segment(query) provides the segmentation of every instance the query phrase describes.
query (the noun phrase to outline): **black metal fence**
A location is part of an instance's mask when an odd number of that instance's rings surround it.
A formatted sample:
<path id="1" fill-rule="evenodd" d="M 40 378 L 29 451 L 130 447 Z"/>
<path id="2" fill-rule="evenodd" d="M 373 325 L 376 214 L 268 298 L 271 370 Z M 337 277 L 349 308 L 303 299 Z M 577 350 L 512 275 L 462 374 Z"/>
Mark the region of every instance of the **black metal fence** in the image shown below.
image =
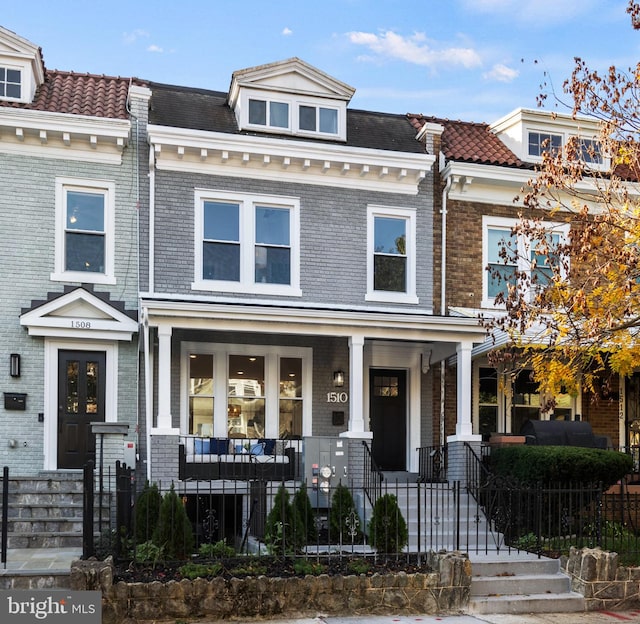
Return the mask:
<path id="1" fill-rule="evenodd" d="M 471 554 L 523 550 L 543 555 L 556 556 L 567 553 L 570 547 L 600 547 L 618 552 L 623 562 L 633 564 L 640 561 L 640 495 L 631 493 L 625 485 L 604 492 L 598 484 L 564 484 L 526 487 L 485 474 L 477 479 L 475 486 L 459 483 L 405 483 L 374 480 L 375 501 L 365 488 L 345 483 L 333 483 L 329 492 L 320 497 L 311 484 L 300 481 L 231 480 L 158 483 L 152 486 L 157 493 L 152 497 L 136 484 L 133 472 L 119 466 L 114 477 L 107 475 L 117 489 L 107 498 L 111 505 L 101 530 L 95 533 L 102 517 L 94 503 L 93 521 L 86 524 L 99 541 L 84 554 L 105 554 L 105 548 L 121 559 L 133 558 L 142 544 L 153 542 L 158 520 L 164 514 L 171 536 L 182 530 L 175 506 L 168 512 L 162 512 L 165 497 L 175 496 L 189 526 L 183 544 L 195 552 L 203 546 L 224 542 L 238 553 L 275 554 L 295 554 L 302 557 L 392 554 L 399 557 L 442 550 L 462 550 Z M 381 501 L 385 507 L 376 510 L 376 503 Z M 327 506 L 319 506 L 321 500 L 328 501 Z M 295 506 L 297 513 L 288 511 Z"/>

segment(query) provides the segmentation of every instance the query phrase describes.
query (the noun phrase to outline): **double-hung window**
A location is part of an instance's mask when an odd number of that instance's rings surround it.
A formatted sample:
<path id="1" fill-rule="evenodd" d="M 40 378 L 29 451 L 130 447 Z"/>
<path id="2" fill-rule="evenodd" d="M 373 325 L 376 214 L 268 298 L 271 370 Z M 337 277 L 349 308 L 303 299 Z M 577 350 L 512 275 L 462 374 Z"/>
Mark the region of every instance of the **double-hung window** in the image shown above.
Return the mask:
<path id="1" fill-rule="evenodd" d="M 368 279 L 366 300 L 390 302 L 417 303 L 416 284 L 415 210 L 407 209 L 370 206 L 368 210 L 368 252 L 367 257 Z"/>
<path id="2" fill-rule="evenodd" d="M 22 75 L 20 69 L 0 66 L 0 98 L 15 99 L 20 100 L 22 96 Z"/>
<path id="3" fill-rule="evenodd" d="M 114 267 L 114 200 L 115 188 L 113 183 L 61 178 L 56 179 L 56 211 L 57 215 L 55 271 L 50 279 L 115 284 Z"/>
<path id="4" fill-rule="evenodd" d="M 568 224 L 549 223 L 545 234 L 546 240 L 531 240 L 523 234 L 514 234 L 513 229 L 518 220 L 484 215 L 483 220 L 483 296 L 483 307 L 492 307 L 496 302 L 496 298 L 501 294 L 505 299 L 510 287 L 523 288 L 523 282 L 518 280 L 518 276 L 527 276 L 531 294 L 542 288 L 552 279 L 555 267 L 560 259 L 556 258 L 558 247 L 568 235 Z"/>
<path id="5" fill-rule="evenodd" d="M 228 193 L 209 193 L 205 191 L 197 191 L 196 198 L 195 280 L 192 288 L 200 290 L 219 290 L 233 292 L 266 293 L 299 296 L 299 203 L 298 199 L 268 196 L 246 195 L 240 196 Z"/>

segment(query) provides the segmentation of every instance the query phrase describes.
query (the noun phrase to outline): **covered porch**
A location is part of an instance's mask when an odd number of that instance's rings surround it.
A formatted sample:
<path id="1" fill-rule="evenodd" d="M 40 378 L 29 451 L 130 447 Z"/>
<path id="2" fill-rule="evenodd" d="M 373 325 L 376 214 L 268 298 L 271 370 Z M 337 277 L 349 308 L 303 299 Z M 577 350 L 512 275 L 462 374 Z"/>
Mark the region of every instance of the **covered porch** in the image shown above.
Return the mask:
<path id="1" fill-rule="evenodd" d="M 306 441 L 317 437 L 341 440 L 344 446 L 359 447 L 365 440 L 381 470 L 419 472 L 419 447 L 444 443 L 442 415 L 436 406 L 444 400 L 439 384 L 434 383 L 433 370 L 450 357 L 456 358 L 456 432 L 446 440 L 449 446 L 481 441 L 472 431 L 471 404 L 471 354 L 474 345 L 484 340 L 484 332 L 475 319 L 408 313 L 276 306 L 142 300 L 145 427 L 145 451 L 143 455 L 148 480 L 178 479 L 189 438 L 200 439 L 210 445 L 224 439 L 227 451 L 215 455 L 242 455 L 252 442 L 273 441 L 281 451 L 294 447 L 304 463 Z M 348 468 L 350 476 L 361 470 L 363 457 L 352 461 Z M 268 463 L 254 458 L 241 459 L 240 463 Z"/>

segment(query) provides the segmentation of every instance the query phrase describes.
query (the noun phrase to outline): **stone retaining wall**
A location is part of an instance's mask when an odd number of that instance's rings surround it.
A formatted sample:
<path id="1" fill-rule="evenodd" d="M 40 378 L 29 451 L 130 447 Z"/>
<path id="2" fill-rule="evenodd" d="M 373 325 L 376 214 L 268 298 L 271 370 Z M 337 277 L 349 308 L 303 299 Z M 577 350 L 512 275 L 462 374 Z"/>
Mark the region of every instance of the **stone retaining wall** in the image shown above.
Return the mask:
<path id="1" fill-rule="evenodd" d="M 229 579 L 217 578 L 210 581 L 203 579 L 145 583 L 113 582 L 114 568 L 110 561 L 75 561 L 71 568 L 71 590 L 101 590 L 103 597 L 103 624 L 131 624 L 148 620 L 157 621 L 207 617 L 221 619 L 248 617 L 311 617 L 321 614 L 334 616 L 345 615 L 398 615 L 455 613 L 468 606 L 471 578 L 471 564 L 465 553 L 432 554 L 423 573 L 404 573 L 351 576 L 307 576 L 303 578 L 280 578 L 262 577 Z"/>
<path id="2" fill-rule="evenodd" d="M 565 565 L 566 572 L 570 576 L 572 590 L 582 594 L 585 598 L 585 606 L 588 611 L 603 610 L 626 610 L 640 607 L 640 567 L 629 568 L 618 565 L 618 554 L 614 552 L 604 551 L 599 548 L 589 549 L 590 548 L 578 549 L 572 547 Z"/>

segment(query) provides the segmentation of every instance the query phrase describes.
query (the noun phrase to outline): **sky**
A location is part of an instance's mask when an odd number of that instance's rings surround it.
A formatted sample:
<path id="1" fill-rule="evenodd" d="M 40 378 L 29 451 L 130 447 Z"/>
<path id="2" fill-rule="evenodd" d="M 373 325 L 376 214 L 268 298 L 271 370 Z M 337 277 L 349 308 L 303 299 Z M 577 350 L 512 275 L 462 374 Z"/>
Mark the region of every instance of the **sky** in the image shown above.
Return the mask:
<path id="1" fill-rule="evenodd" d="M 565 99 L 561 85 L 571 74 L 575 57 L 583 58 L 592 69 L 605 70 L 612 65 L 625 70 L 640 61 L 640 30 L 633 31 L 626 10 L 627 0 L 416 0 L 410 3 L 399 0 L 164 0 L 4 0 L 0 16 L 0 25 L 41 47 L 47 69 L 131 77 L 184 86 L 227 91 L 233 71 L 297 57 L 356 89 L 350 108 L 393 113 L 417 113 L 444 118 L 492 123 L 517 108 L 536 108 L 539 93 L 548 93 L 548 102 Z"/>

